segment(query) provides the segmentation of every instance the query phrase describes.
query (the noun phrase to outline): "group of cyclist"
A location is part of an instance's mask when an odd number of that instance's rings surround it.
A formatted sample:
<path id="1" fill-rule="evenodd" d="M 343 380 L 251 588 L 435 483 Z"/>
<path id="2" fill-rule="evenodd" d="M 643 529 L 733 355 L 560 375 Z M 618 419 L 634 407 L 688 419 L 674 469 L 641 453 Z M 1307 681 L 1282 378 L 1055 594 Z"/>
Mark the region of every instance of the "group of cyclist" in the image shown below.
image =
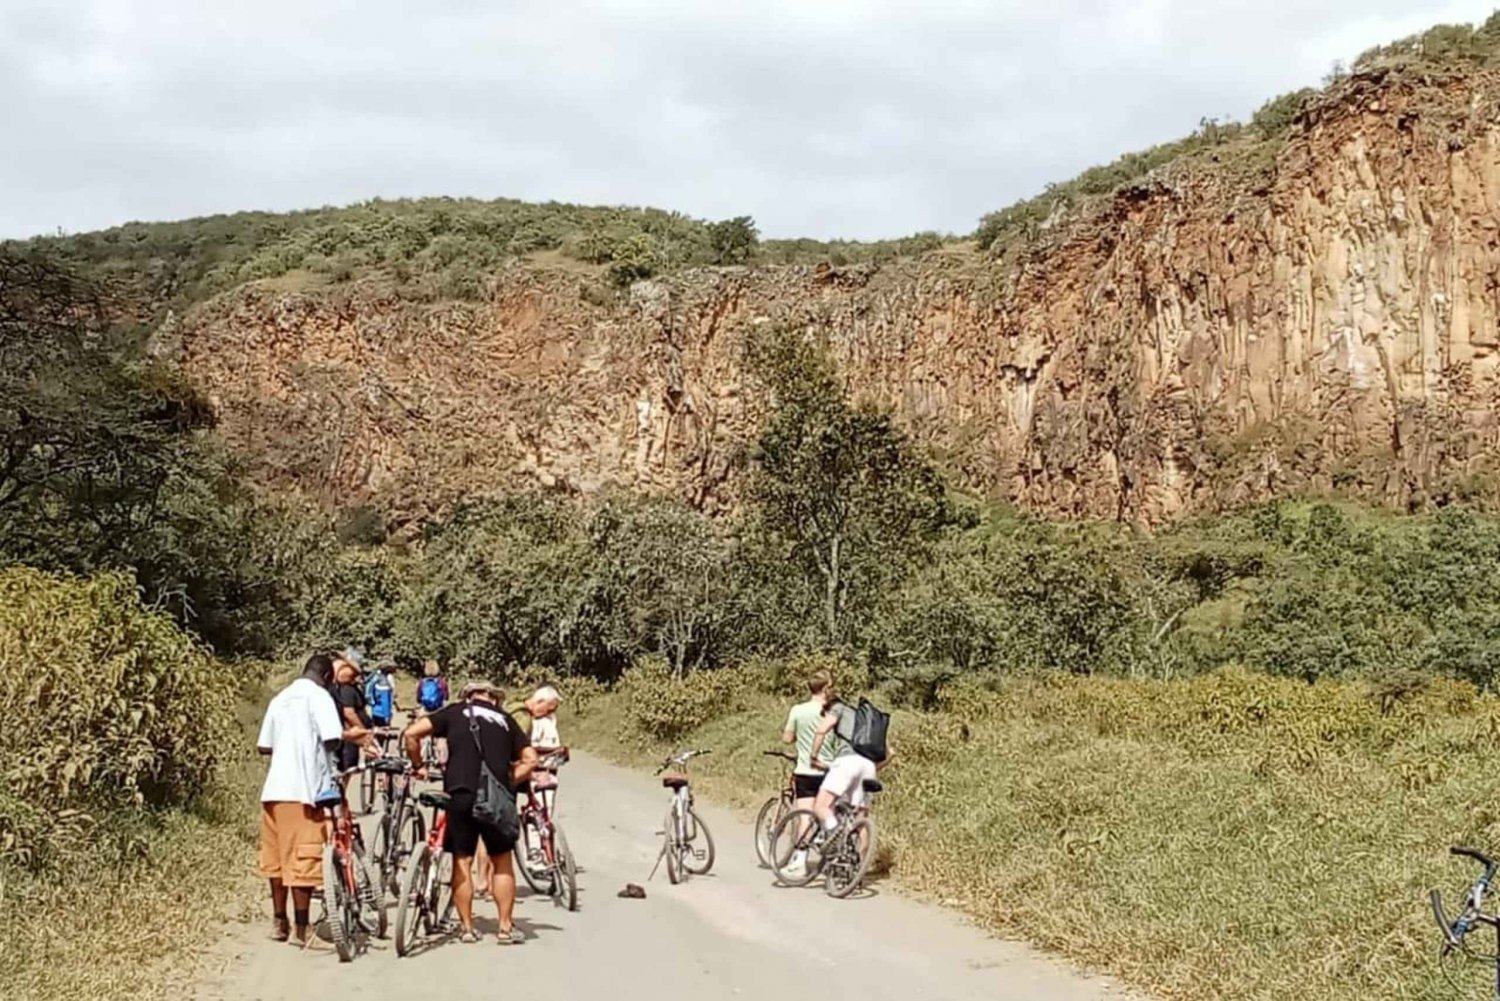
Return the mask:
<path id="1" fill-rule="evenodd" d="M 478 942 L 473 915 L 475 896 L 491 896 L 498 911 L 498 943 L 507 945 L 525 942 L 513 921 L 516 891 L 512 838 L 474 815 L 483 763 L 513 794 L 540 797 L 550 814 L 556 787 L 555 774 L 537 767 L 542 757 L 565 752 L 555 717 L 562 700 L 556 688 L 544 685 L 523 702 L 507 709 L 503 690 L 484 679 L 466 682 L 451 703 L 447 682 L 435 662 L 425 664 L 407 726 L 398 732 L 392 726 L 401 707 L 392 663 L 382 662 L 366 673 L 362 655 L 354 650 L 310 656 L 301 675 L 270 701 L 257 744 L 270 763 L 262 793 L 259 873 L 269 880 L 274 916 L 273 939 L 322 948 L 309 926 L 312 895 L 322 885 L 321 855 L 332 828 L 330 808 L 344 801 L 342 774 L 366 760 L 393 753 L 388 742 L 398 734 L 413 777 L 428 780 L 431 760 L 423 745 L 434 741 L 441 749 L 441 779 L 448 801 L 444 849 L 454 856 L 452 894 L 460 941 Z M 781 737 L 795 747 L 795 807 L 812 810 L 827 831 L 836 827 L 836 804 L 842 800 L 858 811 L 866 806 L 866 784 L 890 759 L 873 760 L 850 743 L 853 709 L 838 699 L 830 675 L 821 671 L 808 678 L 808 699 L 790 708 Z M 806 852 L 799 850 L 790 861 L 791 872 L 807 865 Z"/>
<path id="2" fill-rule="evenodd" d="M 269 881 L 274 917 L 272 939 L 314 949 L 326 948 L 310 927 L 310 901 L 322 884 L 321 852 L 332 831 L 332 809 L 344 801 L 343 774 L 365 760 L 389 755 L 396 714 L 401 711 L 392 663 L 383 662 L 368 672 L 357 649 L 335 654 L 318 653 L 309 658 L 301 675 L 270 701 L 257 741 L 258 751 L 271 759 L 262 791 L 259 873 Z M 472 915 L 477 882 L 496 903 L 499 918 L 497 941 L 504 946 L 525 942 L 513 921 L 516 887 L 512 856 L 514 845 L 499 829 L 474 816 L 482 763 L 516 795 L 555 796 L 556 776 L 536 770 L 541 754 L 565 753 L 554 717 L 562 699 L 554 687 L 543 686 L 522 703 L 507 711 L 504 690 L 482 679 L 463 684 L 457 701 L 450 703 L 448 685 L 435 661 L 425 664 L 408 725 L 398 733 L 414 779 L 431 778 L 423 743 L 435 740 L 442 749 L 441 779 L 448 802 L 444 849 L 454 856 L 452 894 L 460 941 L 479 942 Z"/>

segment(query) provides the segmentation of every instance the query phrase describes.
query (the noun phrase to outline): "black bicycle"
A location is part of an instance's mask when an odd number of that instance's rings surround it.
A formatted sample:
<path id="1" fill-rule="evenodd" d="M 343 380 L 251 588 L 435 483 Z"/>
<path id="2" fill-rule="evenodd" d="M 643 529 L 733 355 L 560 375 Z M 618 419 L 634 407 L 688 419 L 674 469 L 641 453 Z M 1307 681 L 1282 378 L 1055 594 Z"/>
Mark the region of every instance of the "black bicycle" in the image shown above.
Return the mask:
<path id="1" fill-rule="evenodd" d="M 1434 916 L 1445 938 L 1440 954 L 1440 962 L 1445 978 L 1457 988 L 1447 964 L 1449 959 L 1456 954 L 1468 959 L 1488 962 L 1494 965 L 1494 1001 L 1500 1001 L 1500 916 L 1484 911 L 1485 901 L 1496 876 L 1497 862 L 1485 854 L 1472 848 L 1454 847 L 1449 849 L 1452 855 L 1466 857 L 1482 866 L 1482 872 L 1465 895 L 1463 909 L 1450 921 L 1439 890 L 1430 890 L 1430 901 Z M 1495 929 L 1496 939 L 1494 954 L 1476 953 L 1468 943 L 1467 937 L 1482 925 L 1487 925 Z"/>
<path id="2" fill-rule="evenodd" d="M 414 802 L 410 765 L 402 758 L 384 758 L 370 762 L 371 771 L 379 773 L 385 793 L 383 810 L 372 841 L 373 853 L 383 891 L 399 896 L 401 870 L 406 864 L 414 847 L 426 839 L 426 828 L 420 811 Z"/>
<path id="3" fill-rule="evenodd" d="M 360 814 L 368 815 L 374 812 L 382 793 L 390 794 L 390 772 L 370 768 L 361 774 L 352 798 L 356 808 Z M 401 733 L 400 728 L 388 727 L 378 727 L 372 730 L 372 735 L 380 749 L 380 757 L 366 757 L 366 763 L 383 760 L 391 755 L 393 743 Z"/>

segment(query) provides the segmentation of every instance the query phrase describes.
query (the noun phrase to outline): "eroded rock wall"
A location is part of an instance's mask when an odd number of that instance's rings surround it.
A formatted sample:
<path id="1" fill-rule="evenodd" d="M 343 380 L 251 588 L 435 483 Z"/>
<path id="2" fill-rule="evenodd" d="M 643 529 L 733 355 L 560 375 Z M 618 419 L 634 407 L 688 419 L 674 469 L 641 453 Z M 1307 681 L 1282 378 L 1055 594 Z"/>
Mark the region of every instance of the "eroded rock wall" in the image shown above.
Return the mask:
<path id="1" fill-rule="evenodd" d="M 342 503 L 376 502 L 402 518 L 422 517 L 465 495 L 532 482 L 590 493 L 612 485 L 672 492 L 708 508 L 728 504 L 765 401 L 739 365 L 741 335 L 759 322 L 793 323 L 828 342 L 853 393 L 886 403 L 965 485 L 1050 514 L 1150 521 L 1295 491 L 1343 492 L 1402 506 L 1487 490 L 1500 456 L 1496 419 L 1500 291 L 1500 86 L 1481 75 L 1438 81 L 1356 78 L 1305 116 L 1268 171 L 1198 162 L 1156 177 L 1055 228 L 1016 266 L 957 249 L 886 267 L 725 269 L 692 272 L 607 295 L 589 275 L 515 267 L 495 277 L 489 302 L 431 306 L 387 297 L 375 283 L 293 293 L 251 285 L 198 308 L 177 329 L 186 370 L 208 391 L 226 435 L 266 479 Z"/>

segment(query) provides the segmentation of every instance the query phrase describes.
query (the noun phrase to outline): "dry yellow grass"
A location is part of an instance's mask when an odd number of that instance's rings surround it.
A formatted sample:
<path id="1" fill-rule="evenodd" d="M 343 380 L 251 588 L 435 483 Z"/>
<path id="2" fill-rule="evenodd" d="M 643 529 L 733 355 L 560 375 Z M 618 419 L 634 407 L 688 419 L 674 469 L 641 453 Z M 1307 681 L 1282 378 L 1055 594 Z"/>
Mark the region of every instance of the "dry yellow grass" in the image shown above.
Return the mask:
<path id="1" fill-rule="evenodd" d="M 897 713 L 893 741 L 901 757 L 876 808 L 884 841 L 894 848 L 894 880 L 967 911 L 999 934 L 1023 939 L 1125 980 L 1163 999 L 1243 1001 L 1296 998 L 1302 1001 L 1425 999 L 1484 996 L 1484 969 L 1469 969 L 1458 994 L 1437 974 L 1437 933 L 1425 906 L 1428 886 L 1455 892 L 1472 874 L 1445 854 L 1450 843 L 1500 844 L 1500 775 L 1493 766 L 1496 702 L 1448 682 L 1386 709 L 1360 685 L 1317 685 L 1232 674 L 1178 684 L 1088 680 L 1011 683 L 998 695 L 960 691 L 948 713 Z M 753 808 L 776 788 L 780 772 L 758 752 L 777 741 L 786 703 L 761 694 L 745 694 L 735 712 L 688 732 L 677 743 L 714 749 L 699 769 L 704 793 L 739 808 Z M 569 740 L 627 762 L 646 763 L 665 751 L 631 724 L 625 695 L 617 692 L 568 725 Z"/>

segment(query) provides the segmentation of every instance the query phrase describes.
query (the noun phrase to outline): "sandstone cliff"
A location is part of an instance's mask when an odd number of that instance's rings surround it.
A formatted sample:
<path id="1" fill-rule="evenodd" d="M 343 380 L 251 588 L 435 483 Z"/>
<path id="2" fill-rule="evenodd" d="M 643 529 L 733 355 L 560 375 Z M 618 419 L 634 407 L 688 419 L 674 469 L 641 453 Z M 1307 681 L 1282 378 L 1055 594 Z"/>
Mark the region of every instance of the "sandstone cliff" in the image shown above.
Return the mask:
<path id="1" fill-rule="evenodd" d="M 1500 79 L 1489 69 L 1438 76 L 1378 71 L 1352 77 L 1312 103 L 1278 143 L 1194 156 L 1055 222 L 1028 247 L 1001 258 L 959 246 L 888 266 L 698 269 L 612 293 L 586 271 L 517 265 L 493 276 L 485 302 L 430 305 L 399 300 L 374 281 L 300 291 L 251 284 L 193 309 L 174 332 L 186 370 L 207 392 L 230 442 L 248 455 L 262 478 L 343 503 L 377 502 L 402 520 L 423 516 L 464 495 L 531 482 L 588 492 L 613 484 L 674 492 L 708 508 L 728 502 L 763 402 L 738 365 L 741 332 L 757 322 L 791 322 L 828 341 L 854 393 L 889 405 L 960 484 L 1046 513 L 1151 521 L 1295 491 L 1344 492 L 1398 505 L 1421 505 L 1463 493 L 1490 496 L 1500 454 L 1496 420 L 1500 357 Z"/>

